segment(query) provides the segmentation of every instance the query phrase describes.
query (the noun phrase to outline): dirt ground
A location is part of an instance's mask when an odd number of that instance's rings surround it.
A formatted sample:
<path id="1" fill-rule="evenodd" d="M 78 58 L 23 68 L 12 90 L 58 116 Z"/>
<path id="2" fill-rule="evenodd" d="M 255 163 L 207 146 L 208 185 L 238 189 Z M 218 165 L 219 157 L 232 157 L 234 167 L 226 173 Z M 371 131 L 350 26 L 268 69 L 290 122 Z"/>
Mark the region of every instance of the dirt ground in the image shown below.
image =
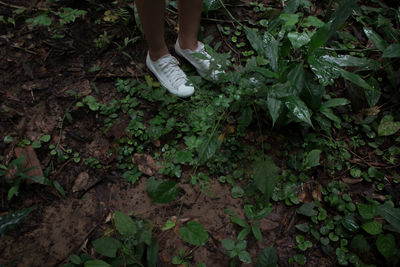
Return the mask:
<path id="1" fill-rule="evenodd" d="M 125 56 L 111 43 L 100 49 L 95 49 L 93 40 L 106 29 L 112 36 L 139 36 L 140 32 L 135 28 L 134 23 L 117 27 L 106 23 L 94 24 L 95 19 L 104 15 L 93 10 L 92 14 L 69 25 L 64 39 L 52 39 L 46 27 L 29 27 L 22 17 L 16 21 L 16 25 L 0 23 L 0 136 L 2 141 L 5 135 L 12 135 L 15 140 L 25 137 L 35 140 L 48 133 L 54 141 L 59 141 L 80 154 L 82 158 L 93 155 L 105 162 L 109 159 L 105 153 L 114 141 L 103 134 L 102 124 L 88 109 L 86 113 L 72 109 L 73 124 L 65 123 L 60 127 L 66 112 L 74 101 L 68 90 L 78 90 L 82 96 L 89 95 L 93 89 L 91 83 L 95 82 L 105 102 L 117 96 L 114 85 L 117 78 L 133 78 L 143 81 L 143 76 L 149 73 L 143 63 L 147 49 L 143 38 L 126 50 L 132 59 Z M 88 245 L 105 230 L 112 214 L 117 210 L 134 214 L 135 218 L 150 219 L 156 228 L 154 233 L 160 243 L 160 259 L 167 267 L 173 255 L 177 255 L 180 248 L 192 249 L 182 242 L 174 231 L 164 232 L 160 230 L 167 220 L 177 215 L 182 198 L 165 205 L 152 203 L 146 192 L 146 179 L 142 178 L 134 186 L 126 183 L 112 161 L 109 168 L 95 171 L 86 167 L 82 161 L 77 164 L 69 160 L 63 163 L 55 163 L 51 177 L 60 183 L 67 193 L 67 198 L 62 198 L 55 189 L 34 184 L 23 185 L 17 198 L 7 202 L 7 192 L 5 184 L 1 185 L 0 214 L 36 205 L 35 209 L 18 229 L 3 237 L 0 243 L 0 263 L 9 266 L 59 266 L 66 262 L 71 254 L 83 252 L 94 253 Z M 223 211 L 228 208 L 243 216 L 243 200 L 231 198 L 231 187 L 213 181 L 211 192 L 207 194 L 187 184 L 182 186 L 187 194 L 179 217 L 181 221 L 196 220 L 203 224 L 211 237 L 207 243 L 193 252 L 194 262 L 204 262 L 209 266 L 228 266 L 228 259 L 220 241 L 225 238 L 235 239 L 240 229 L 232 226 L 229 216 Z M 260 224 L 265 238 L 261 245 L 255 239 L 248 243 L 248 249 L 253 257 L 262 249 L 274 244 L 279 258 L 279 266 L 287 266 L 294 242 L 295 209 L 281 204 L 275 206 L 273 212 Z M 39 1 L 15 0 L 0 4 L 0 15 L 10 15 L 17 5 L 30 8 L 44 5 Z M 320 250 L 311 250 L 308 256 L 308 266 L 333 266 L 334 259 L 322 257 Z M 176 17 L 170 13 L 166 20 L 168 44 L 171 48 L 175 40 Z M 17 145 L 15 141 L 11 144 L 0 143 L 0 154 L 6 163 L 14 157 L 14 149 Z M 204 20 L 205 36 L 213 35 L 216 42 L 222 40 L 211 20 Z M 52 156 L 45 150 L 37 155 L 43 169 L 52 161 Z M 87 8 L 89 4 L 75 1 L 67 1 L 72 7 Z M 100 67 L 102 71 L 94 73 L 87 71 L 94 66 Z M 236 14 L 247 19 L 239 7 Z"/>

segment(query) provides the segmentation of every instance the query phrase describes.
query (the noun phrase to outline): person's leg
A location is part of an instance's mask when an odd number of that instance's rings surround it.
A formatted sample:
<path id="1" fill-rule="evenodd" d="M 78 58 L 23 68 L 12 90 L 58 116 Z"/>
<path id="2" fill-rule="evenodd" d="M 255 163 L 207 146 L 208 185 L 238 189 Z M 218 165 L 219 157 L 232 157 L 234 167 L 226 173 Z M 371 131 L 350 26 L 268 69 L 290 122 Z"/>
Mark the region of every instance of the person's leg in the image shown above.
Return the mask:
<path id="1" fill-rule="evenodd" d="M 202 5 L 203 1 L 201 0 L 178 0 L 179 24 L 179 44 L 182 49 L 187 49 L 196 50 L 198 42 L 197 44 L 198 38 L 197 40 L 198 33 L 200 26 L 200 22 L 202 9 Z"/>
<path id="2" fill-rule="evenodd" d="M 138 12 L 142 26 L 149 48 L 149 54 L 151 59 L 154 61 L 170 53 L 169 52 L 165 42 L 164 35 L 164 20 L 165 4 L 165 0 L 137 0 L 135 1 Z"/>

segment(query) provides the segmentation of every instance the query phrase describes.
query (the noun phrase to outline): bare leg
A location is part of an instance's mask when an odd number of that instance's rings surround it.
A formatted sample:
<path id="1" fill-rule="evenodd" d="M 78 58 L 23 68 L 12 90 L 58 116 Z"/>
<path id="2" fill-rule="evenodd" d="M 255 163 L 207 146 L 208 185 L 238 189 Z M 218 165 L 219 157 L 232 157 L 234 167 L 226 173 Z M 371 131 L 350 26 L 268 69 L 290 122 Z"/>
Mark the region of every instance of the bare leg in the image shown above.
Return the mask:
<path id="1" fill-rule="evenodd" d="M 154 61 L 170 53 L 169 52 L 164 38 L 164 20 L 165 4 L 165 0 L 135 0 L 138 12 L 142 26 L 149 48 L 149 52 L 150 58 Z"/>
<path id="2" fill-rule="evenodd" d="M 200 22 L 202 9 L 202 5 L 203 1 L 201 0 L 178 0 L 179 24 L 179 44 L 182 49 L 189 49 L 194 50 L 197 48 L 197 44 L 198 38 L 197 40 L 198 33 L 200 26 Z"/>

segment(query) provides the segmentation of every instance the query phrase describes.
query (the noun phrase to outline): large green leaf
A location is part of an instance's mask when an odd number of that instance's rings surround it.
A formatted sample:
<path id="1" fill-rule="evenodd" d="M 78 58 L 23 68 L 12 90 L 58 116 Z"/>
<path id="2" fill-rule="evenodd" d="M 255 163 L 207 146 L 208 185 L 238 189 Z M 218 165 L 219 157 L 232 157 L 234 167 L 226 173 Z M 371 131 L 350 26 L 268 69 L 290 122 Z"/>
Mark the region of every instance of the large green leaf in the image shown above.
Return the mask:
<path id="1" fill-rule="evenodd" d="M 198 148 L 199 159 L 198 159 L 200 164 L 202 164 L 213 157 L 216 152 L 219 148 L 221 144 L 221 143 L 216 135 L 215 135 L 211 137 L 204 137 L 202 142 L 201 143 Z"/>
<path id="2" fill-rule="evenodd" d="M 378 213 L 378 211 L 377 206 L 369 204 L 358 204 L 357 206 L 360 214 L 363 219 L 368 220 L 373 219 Z"/>
<path id="3" fill-rule="evenodd" d="M 158 239 L 153 237 L 151 240 L 149 247 L 147 249 L 147 254 L 146 252 L 147 260 L 147 266 L 150 267 L 155 267 L 157 266 L 158 254 L 159 247 L 158 243 Z"/>
<path id="4" fill-rule="evenodd" d="M 0 238 L 4 236 L 7 233 L 12 230 L 26 218 L 35 207 L 36 206 L 32 206 L 32 207 L 26 209 L 20 210 L 1 216 L 0 217 Z"/>
<path id="5" fill-rule="evenodd" d="M 357 0 L 342 0 L 339 5 L 334 14 L 331 20 L 322 27 L 312 36 L 309 47 L 309 55 L 318 48 L 325 44 L 329 39 L 345 22 L 351 14 L 356 5 Z"/>
<path id="6" fill-rule="evenodd" d="M 391 234 L 382 234 L 380 235 L 379 235 L 376 241 L 376 245 L 379 252 L 387 259 L 391 256 L 392 256 L 396 249 L 395 237 Z"/>
<path id="7" fill-rule="evenodd" d="M 377 101 L 375 95 L 378 95 L 378 100 L 380 95 L 380 91 L 369 84 L 357 74 L 340 69 L 340 75 L 345 79 L 365 89 L 367 93 L 366 94 L 372 97 L 367 97 L 367 101 L 372 108 Z"/>
<path id="8" fill-rule="evenodd" d="M 356 249 L 361 253 L 365 253 L 369 251 L 370 250 L 370 246 L 368 242 L 363 235 L 359 234 L 352 239 L 352 240 L 350 244 L 350 247 Z"/>
<path id="9" fill-rule="evenodd" d="M 349 55 L 344 55 L 332 56 L 327 55 L 323 56 L 323 57 L 326 62 L 328 62 L 333 63 L 341 67 L 357 67 L 357 71 L 376 70 L 379 68 L 379 64 L 380 63 L 375 60 L 365 58 L 361 58 Z"/>
<path id="10" fill-rule="evenodd" d="M 100 238 L 93 241 L 93 245 L 96 251 L 97 252 L 104 256 L 110 257 L 112 258 L 116 257 L 116 252 L 117 254 L 118 249 L 122 247 L 122 245 L 120 241 L 116 239 L 106 236 L 104 236 Z"/>
<path id="11" fill-rule="evenodd" d="M 398 208 L 394 208 L 387 204 L 385 204 L 378 207 L 378 209 L 380 214 L 386 221 L 390 223 L 390 224 L 396 232 L 400 233 L 400 209 Z"/>
<path id="12" fill-rule="evenodd" d="M 379 35 L 374 31 L 366 27 L 363 28 L 364 32 L 368 38 L 375 46 L 377 48 L 381 51 L 383 52 L 386 48 L 388 46 L 387 42 L 383 39 L 382 39 L 380 35 Z"/>
<path id="13" fill-rule="evenodd" d="M 137 230 L 137 228 L 136 224 L 132 219 L 131 217 L 126 214 L 119 211 L 116 211 L 114 215 L 114 221 L 117 231 L 122 235 L 126 237 L 132 236 L 136 234 Z"/>
<path id="14" fill-rule="evenodd" d="M 282 111 L 283 104 L 282 101 L 279 100 L 271 97 L 268 97 L 267 100 L 267 107 L 272 120 L 273 125 L 274 127 L 275 123 Z"/>
<path id="15" fill-rule="evenodd" d="M 162 204 L 168 203 L 175 199 L 179 194 L 180 193 L 180 189 L 176 187 L 176 183 L 172 180 L 164 182 L 163 183 L 161 179 L 157 179 L 153 177 L 149 178 L 146 185 L 149 196 L 153 198 L 153 202 L 160 203 L 164 203 Z"/>
<path id="16" fill-rule="evenodd" d="M 382 224 L 376 221 L 371 221 L 366 223 L 361 226 L 366 232 L 372 235 L 376 235 L 381 233 L 382 231 Z"/>
<path id="17" fill-rule="evenodd" d="M 185 226 L 180 228 L 179 230 L 179 234 L 182 239 L 187 242 L 193 245 L 201 246 L 205 244 L 207 241 L 209 237 L 209 235 L 201 224 L 195 221 L 189 221 Z"/>
<path id="18" fill-rule="evenodd" d="M 272 193 L 275 188 L 275 186 L 279 179 L 279 174 L 278 176 L 279 169 L 272 160 L 272 159 L 266 156 L 266 159 L 257 161 L 254 165 L 254 171 L 253 175 L 255 184 L 258 189 L 263 193 L 267 200 L 271 197 Z"/>
<path id="19" fill-rule="evenodd" d="M 303 215 L 310 217 L 315 216 L 319 213 L 315 210 L 315 204 L 311 202 L 312 203 L 305 203 L 297 209 L 297 213 Z"/>
<path id="20" fill-rule="evenodd" d="M 311 120 L 311 112 L 306 105 L 299 97 L 295 96 L 289 96 L 284 99 L 284 102 L 289 111 L 298 119 L 310 125 L 311 126 L 313 126 Z"/>
<path id="21" fill-rule="evenodd" d="M 259 253 L 257 260 L 257 267 L 276 267 L 278 259 L 274 248 L 275 247 L 271 246 L 267 248 L 266 248 Z"/>
<path id="22" fill-rule="evenodd" d="M 310 74 L 311 73 L 306 72 L 305 75 L 304 83 L 304 87 L 301 93 L 301 99 L 302 99 L 306 102 L 308 106 L 314 109 L 319 109 L 321 105 L 322 99 L 322 97 L 325 93 L 325 88 L 319 84 L 315 84 Z"/>
<path id="23" fill-rule="evenodd" d="M 317 77 L 320 83 L 324 86 L 331 84 L 333 84 L 335 79 L 337 79 L 340 75 L 340 67 L 335 63 L 326 59 L 326 54 L 319 51 L 316 51 L 316 52 L 309 56 L 308 58 L 308 62 L 310 67 L 313 72 Z"/>
<path id="24" fill-rule="evenodd" d="M 399 58 L 400 56 L 400 43 L 396 43 L 391 45 L 384 50 L 383 53 L 382 57 L 385 58 Z"/>
<path id="25" fill-rule="evenodd" d="M 206 14 L 206 16 L 208 16 L 208 12 L 211 11 L 217 10 L 221 8 L 221 5 L 219 0 L 203 0 L 203 10 Z"/>
<path id="26" fill-rule="evenodd" d="M 287 76 L 288 82 L 289 80 L 293 87 L 297 89 L 297 93 L 300 94 L 302 91 L 304 87 L 305 79 L 305 73 L 304 69 L 303 64 L 297 64 L 288 74 Z"/>
<path id="27" fill-rule="evenodd" d="M 324 102 L 321 106 L 321 108 L 327 108 L 336 107 L 349 104 L 351 102 L 347 99 L 343 98 L 334 98 Z"/>
<path id="28" fill-rule="evenodd" d="M 311 39 L 310 39 L 309 35 L 305 32 L 301 33 L 297 32 L 292 32 L 288 33 L 288 38 L 292 45 L 295 51 L 296 50 L 310 42 Z"/>
<path id="29" fill-rule="evenodd" d="M 308 153 L 307 154 L 303 161 L 303 165 L 304 169 L 309 169 L 313 167 L 315 167 L 319 165 L 320 157 L 320 155 L 322 151 L 318 149 L 314 149 Z"/>
<path id="30" fill-rule="evenodd" d="M 269 60 L 269 64 L 274 72 L 278 72 L 278 61 L 279 57 L 278 55 L 279 47 L 279 43 L 272 35 L 267 32 L 266 31 L 261 39 L 259 35 L 255 30 L 245 27 L 246 36 L 254 50 L 261 56 Z"/>
<path id="31" fill-rule="evenodd" d="M 400 128 L 400 122 L 394 122 L 393 120 L 393 116 L 391 115 L 385 115 L 382 119 L 378 127 L 378 135 L 381 136 L 387 136 L 395 134 Z"/>

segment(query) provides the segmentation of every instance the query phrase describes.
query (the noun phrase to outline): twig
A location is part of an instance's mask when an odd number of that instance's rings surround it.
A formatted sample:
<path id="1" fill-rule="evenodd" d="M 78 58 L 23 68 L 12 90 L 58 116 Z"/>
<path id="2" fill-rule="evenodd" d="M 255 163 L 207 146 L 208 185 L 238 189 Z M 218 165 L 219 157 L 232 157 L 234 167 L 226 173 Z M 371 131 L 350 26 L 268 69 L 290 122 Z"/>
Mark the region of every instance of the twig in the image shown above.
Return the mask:
<path id="1" fill-rule="evenodd" d="M 5 3 L 2 1 L 0 1 L 0 4 L 4 6 L 18 9 L 24 8 L 26 7 L 20 6 L 19 6 L 11 4 Z"/>

